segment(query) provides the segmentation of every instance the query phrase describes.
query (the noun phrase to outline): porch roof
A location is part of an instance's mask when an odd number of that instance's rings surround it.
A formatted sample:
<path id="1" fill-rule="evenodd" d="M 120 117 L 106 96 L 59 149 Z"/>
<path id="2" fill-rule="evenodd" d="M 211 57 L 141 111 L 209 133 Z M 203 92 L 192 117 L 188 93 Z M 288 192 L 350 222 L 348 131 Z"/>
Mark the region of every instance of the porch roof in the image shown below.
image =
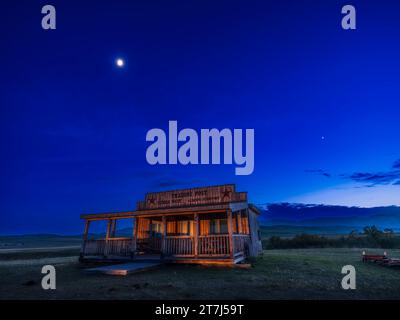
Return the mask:
<path id="1" fill-rule="evenodd" d="M 178 215 L 198 213 L 219 212 L 224 212 L 230 208 L 230 203 L 223 203 L 225 204 L 204 205 L 185 207 L 173 208 L 151 209 L 131 211 L 117 212 L 96 213 L 92 214 L 81 214 L 81 219 L 90 220 L 120 219 L 123 218 L 132 218 L 138 216 L 152 216 L 159 215 L 157 216 L 168 215 Z"/>

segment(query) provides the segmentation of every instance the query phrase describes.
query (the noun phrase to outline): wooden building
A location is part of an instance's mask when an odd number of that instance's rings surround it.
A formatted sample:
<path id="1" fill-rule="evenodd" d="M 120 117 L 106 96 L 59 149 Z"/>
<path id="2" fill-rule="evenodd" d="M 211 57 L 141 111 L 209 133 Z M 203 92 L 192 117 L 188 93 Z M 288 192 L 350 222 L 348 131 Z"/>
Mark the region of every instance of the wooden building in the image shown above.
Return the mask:
<path id="1" fill-rule="evenodd" d="M 92 214 L 82 214 L 81 218 L 85 220 L 85 228 L 81 253 L 81 260 L 94 259 L 118 260 L 129 259 L 142 259 L 149 256 L 173 262 L 196 263 L 214 263 L 231 264 L 240 262 L 249 256 L 258 255 L 261 251 L 261 243 L 257 218 L 260 212 L 256 207 L 247 203 L 247 192 L 236 192 L 234 184 L 151 193 L 146 193 L 145 200 L 137 203 L 136 211 Z M 121 219 L 133 219 L 134 223 L 131 237 L 115 237 L 117 223 Z M 103 239 L 89 239 L 89 231 L 91 223 L 100 220 L 107 220 L 105 235 Z"/>

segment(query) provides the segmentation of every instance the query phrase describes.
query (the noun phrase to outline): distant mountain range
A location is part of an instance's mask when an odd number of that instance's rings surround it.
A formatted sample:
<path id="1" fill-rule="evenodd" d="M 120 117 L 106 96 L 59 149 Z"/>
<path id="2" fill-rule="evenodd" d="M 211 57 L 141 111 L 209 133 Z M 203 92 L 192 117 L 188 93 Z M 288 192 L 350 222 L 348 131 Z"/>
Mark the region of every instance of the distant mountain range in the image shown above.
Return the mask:
<path id="1" fill-rule="evenodd" d="M 381 229 L 390 228 L 396 231 L 400 231 L 400 206 L 395 206 L 377 207 L 367 208 L 325 205 L 300 204 L 286 203 L 268 204 L 262 211 L 260 218 L 260 224 L 266 226 L 275 226 L 279 225 L 294 226 L 329 227 L 333 226 L 360 229 L 367 225 L 374 225 Z"/>

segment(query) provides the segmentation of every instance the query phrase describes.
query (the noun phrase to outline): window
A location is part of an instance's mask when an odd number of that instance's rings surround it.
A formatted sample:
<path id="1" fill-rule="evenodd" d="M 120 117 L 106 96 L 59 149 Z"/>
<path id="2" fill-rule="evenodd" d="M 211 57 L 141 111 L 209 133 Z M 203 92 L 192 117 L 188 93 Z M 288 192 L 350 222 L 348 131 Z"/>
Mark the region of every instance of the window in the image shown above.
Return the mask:
<path id="1" fill-rule="evenodd" d="M 177 234 L 182 235 L 190 235 L 190 221 L 178 221 L 177 224 Z"/>
<path id="2" fill-rule="evenodd" d="M 210 233 L 213 234 L 224 234 L 228 233 L 227 219 L 211 219 L 210 222 Z"/>
<path id="3" fill-rule="evenodd" d="M 167 221 L 167 235 L 171 236 L 182 235 L 189 235 L 193 234 L 193 221 L 189 220 L 175 220 L 171 221 Z"/>
<path id="4" fill-rule="evenodd" d="M 152 236 L 153 237 L 157 237 L 161 236 L 162 232 L 162 226 L 161 222 L 155 221 L 153 221 L 150 226 L 150 232 Z"/>

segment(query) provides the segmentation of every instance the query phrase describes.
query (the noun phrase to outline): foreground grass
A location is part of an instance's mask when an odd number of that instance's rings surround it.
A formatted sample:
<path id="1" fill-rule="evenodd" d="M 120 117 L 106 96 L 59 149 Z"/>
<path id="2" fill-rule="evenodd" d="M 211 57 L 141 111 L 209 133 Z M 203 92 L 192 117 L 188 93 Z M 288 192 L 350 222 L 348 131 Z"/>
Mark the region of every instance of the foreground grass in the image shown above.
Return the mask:
<path id="1" fill-rule="evenodd" d="M 267 250 L 262 256 L 252 261 L 253 267 L 249 270 L 204 267 L 192 265 L 167 265 L 155 270 L 134 274 L 124 277 L 117 277 L 101 275 L 87 275 L 82 271 L 90 265 L 81 265 L 74 259 L 62 259 L 55 264 L 57 272 L 57 289 L 53 291 L 45 291 L 41 289 L 41 263 L 7 265 L 10 261 L 4 261 L 3 266 L 0 262 L 0 299 L 400 299 L 400 270 L 387 268 L 372 264 L 365 264 L 360 261 L 361 249 L 330 249 Z M 342 290 L 340 284 L 342 278 L 341 267 L 348 264 L 355 266 L 357 273 L 357 290 Z M 400 250 L 387 250 L 390 256 L 400 257 Z M 62 257 L 54 253 L 54 257 Z M 52 258 L 48 254 L 45 258 Z"/>

